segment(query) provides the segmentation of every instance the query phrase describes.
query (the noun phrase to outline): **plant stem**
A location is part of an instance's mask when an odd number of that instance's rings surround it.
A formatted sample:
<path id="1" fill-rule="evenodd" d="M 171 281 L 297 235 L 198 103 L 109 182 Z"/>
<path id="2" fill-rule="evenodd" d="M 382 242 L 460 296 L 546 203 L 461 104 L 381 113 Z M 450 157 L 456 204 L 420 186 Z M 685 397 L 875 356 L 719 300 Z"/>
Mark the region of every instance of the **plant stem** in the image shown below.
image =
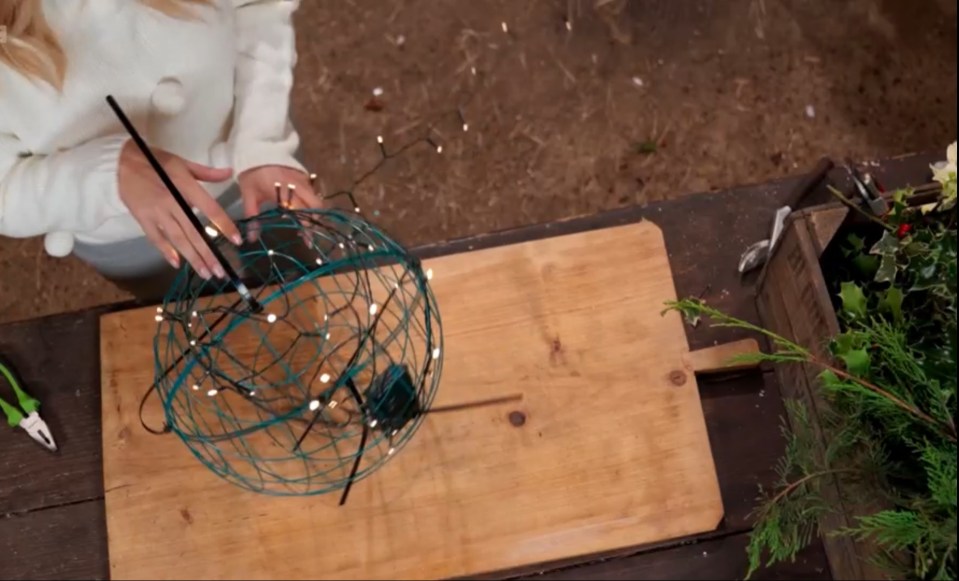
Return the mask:
<path id="1" fill-rule="evenodd" d="M 850 374 L 832 365 L 813 357 L 811 361 L 815 364 L 834 373 L 838 376 L 856 383 L 885 398 L 905 411 L 933 426 L 942 427 L 946 428 L 946 435 L 952 442 L 956 442 L 956 431 L 954 425 L 944 424 L 931 417 L 914 406 L 910 405 L 874 384 L 868 381 Z"/>
<path id="2" fill-rule="evenodd" d="M 851 209 L 884 228 L 886 230 L 892 232 L 894 229 L 888 224 L 878 217 L 862 209 L 859 205 L 854 203 L 832 186 L 828 186 L 829 191 L 842 203 Z"/>
<path id="3" fill-rule="evenodd" d="M 857 472 L 857 470 L 851 469 L 831 469 L 815 472 L 807 475 L 789 484 L 785 488 L 772 498 L 768 504 L 770 506 L 775 504 L 791 493 L 797 488 L 807 482 L 814 479 L 834 474 Z"/>

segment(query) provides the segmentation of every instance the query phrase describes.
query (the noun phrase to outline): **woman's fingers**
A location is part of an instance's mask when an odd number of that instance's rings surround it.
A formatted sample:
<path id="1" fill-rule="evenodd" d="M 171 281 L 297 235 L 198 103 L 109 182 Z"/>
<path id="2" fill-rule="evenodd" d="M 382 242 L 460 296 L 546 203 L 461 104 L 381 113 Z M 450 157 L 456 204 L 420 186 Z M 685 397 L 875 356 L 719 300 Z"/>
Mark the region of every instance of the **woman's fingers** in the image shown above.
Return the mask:
<path id="1" fill-rule="evenodd" d="M 169 213 L 162 216 L 158 222 L 158 226 L 166 238 L 203 279 L 209 279 L 214 274 L 220 275 L 222 271 L 215 258 L 188 220 L 179 209 L 175 208 Z M 215 269 L 220 268 L 220 273 Z"/>
<path id="2" fill-rule="evenodd" d="M 180 258 L 178 252 L 170 242 L 165 237 L 155 222 L 144 221 L 143 228 L 146 237 L 166 259 L 171 266 L 175 269 L 180 268 Z"/>
<path id="3" fill-rule="evenodd" d="M 259 203 L 256 196 L 247 195 L 243 195 L 244 214 L 247 218 L 251 218 L 259 213 Z M 247 223 L 248 229 L 247 238 L 250 243 L 255 242 L 259 236 L 259 223 L 254 220 Z"/>
<path id="4" fill-rule="evenodd" d="M 242 244 L 242 239 L 236 225 L 229 217 L 224 209 L 208 194 L 204 188 L 194 181 L 185 188 L 184 194 L 191 206 L 197 208 L 210 220 L 217 230 L 237 245 Z"/>
<path id="5" fill-rule="evenodd" d="M 203 165 L 181 158 L 189 172 L 199 181 L 212 182 L 221 182 L 230 178 L 233 174 L 232 169 L 228 168 L 217 168 Z"/>

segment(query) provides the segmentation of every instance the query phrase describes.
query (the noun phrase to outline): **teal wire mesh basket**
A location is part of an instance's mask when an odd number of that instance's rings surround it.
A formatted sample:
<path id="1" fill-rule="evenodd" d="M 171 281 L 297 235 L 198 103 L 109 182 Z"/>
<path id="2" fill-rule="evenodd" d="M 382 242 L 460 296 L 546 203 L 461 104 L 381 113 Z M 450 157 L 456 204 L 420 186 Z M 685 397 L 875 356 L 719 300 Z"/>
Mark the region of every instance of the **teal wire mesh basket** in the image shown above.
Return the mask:
<path id="1" fill-rule="evenodd" d="M 256 223 L 259 239 L 236 248 L 224 240 L 215 240 L 264 308 L 253 313 L 228 281 L 203 280 L 185 266 L 157 311 L 158 330 L 154 340 L 156 383 L 167 429 L 176 434 L 199 461 L 223 479 L 251 491 L 275 495 L 313 495 L 343 490 L 343 502 L 350 486 L 380 468 L 410 440 L 432 403 L 440 378 L 443 350 L 440 316 L 429 283 L 431 274 L 403 247 L 355 213 L 333 210 L 289 210 L 278 208 L 238 224 L 245 233 Z"/>

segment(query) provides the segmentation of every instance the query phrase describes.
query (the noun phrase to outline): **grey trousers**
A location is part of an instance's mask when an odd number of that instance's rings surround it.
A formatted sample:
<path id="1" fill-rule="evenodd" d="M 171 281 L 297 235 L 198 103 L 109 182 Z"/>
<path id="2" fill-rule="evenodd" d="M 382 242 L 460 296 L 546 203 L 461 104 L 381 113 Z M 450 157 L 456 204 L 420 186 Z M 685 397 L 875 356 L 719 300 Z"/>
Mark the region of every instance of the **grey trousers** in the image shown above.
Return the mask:
<path id="1" fill-rule="evenodd" d="M 171 267 L 160 251 L 144 236 L 132 239 L 109 244 L 89 244 L 75 243 L 73 254 L 96 270 L 102 276 L 137 299 L 144 302 L 158 302 L 163 298 L 175 280 L 179 271 Z M 238 187 L 235 183 L 217 199 L 233 220 L 243 219 L 243 206 Z"/>

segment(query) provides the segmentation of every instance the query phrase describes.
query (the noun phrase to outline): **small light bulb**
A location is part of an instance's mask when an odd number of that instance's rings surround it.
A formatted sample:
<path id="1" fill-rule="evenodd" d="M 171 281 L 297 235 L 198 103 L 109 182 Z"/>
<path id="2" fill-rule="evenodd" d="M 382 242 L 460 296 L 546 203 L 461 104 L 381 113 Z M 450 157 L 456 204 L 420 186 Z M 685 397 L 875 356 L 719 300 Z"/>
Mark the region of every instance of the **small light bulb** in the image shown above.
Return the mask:
<path id="1" fill-rule="evenodd" d="M 391 456 L 395 453 L 395 448 L 391 447 L 388 451 L 388 455 Z"/>
<path id="2" fill-rule="evenodd" d="M 382 136 L 380 135 L 378 135 L 376 139 L 379 144 L 383 144 L 384 141 Z"/>
<path id="3" fill-rule="evenodd" d="M 377 313 L 378 309 L 378 304 L 374 303 L 370 305 L 369 310 L 369 311 L 371 315 L 375 315 Z"/>
<path id="4" fill-rule="evenodd" d="M 323 260 L 321 258 L 317 258 L 315 261 L 318 266 L 320 266 L 323 264 Z"/>
<path id="5" fill-rule="evenodd" d="M 156 311 L 158 313 L 162 313 L 163 311 L 162 307 L 157 306 Z"/>
<path id="6" fill-rule="evenodd" d="M 163 316 L 158 314 L 158 315 L 155 316 L 155 321 L 160 322 L 161 322 L 164 320 Z"/>
<path id="7" fill-rule="evenodd" d="M 329 403 L 328 407 L 332 409 L 336 407 L 338 405 L 336 401 L 334 400 Z"/>
<path id="8" fill-rule="evenodd" d="M 342 242 L 341 241 L 338 245 L 340 249 L 345 249 L 345 244 Z"/>
<path id="9" fill-rule="evenodd" d="M 329 382 L 331 378 L 329 374 L 325 373 L 320 376 L 321 383 L 327 383 Z"/>
<path id="10" fill-rule="evenodd" d="M 571 21 L 567 20 L 565 22 L 566 29 L 569 31 L 573 30 L 572 29 L 572 25 Z"/>
<path id="11" fill-rule="evenodd" d="M 375 87 L 373 90 L 373 95 L 377 97 L 382 96 L 384 91 L 381 87 Z"/>
<path id="12" fill-rule="evenodd" d="M 508 27 L 506 22 L 505 21 L 501 23 L 502 30 L 504 33 L 508 33 L 509 32 Z"/>
<path id="13" fill-rule="evenodd" d="M 209 397 L 213 397 L 217 395 L 218 391 L 219 390 L 214 389 L 210 389 L 207 393 L 207 394 Z"/>
<path id="14" fill-rule="evenodd" d="M 320 406 L 320 402 L 317 400 L 311 400 L 309 404 L 309 409 L 312 411 L 316 411 Z"/>
<path id="15" fill-rule="evenodd" d="M 329 318 L 328 314 L 324 314 L 324 321 L 328 321 L 329 319 Z"/>
<path id="16" fill-rule="evenodd" d="M 325 340 L 329 340 L 331 337 L 330 333 L 326 333 L 325 338 Z"/>
<path id="17" fill-rule="evenodd" d="M 477 70 L 475 66 L 472 66 L 471 69 L 471 74 L 475 76 L 477 74 Z"/>
<path id="18" fill-rule="evenodd" d="M 198 317 L 198 313 L 197 311 L 193 311 L 191 315 L 194 318 Z"/>
<path id="19" fill-rule="evenodd" d="M 192 346 L 196 346 L 197 343 L 195 339 L 191 339 L 189 343 Z"/>
<path id="20" fill-rule="evenodd" d="M 354 208 L 355 213 L 360 213 L 361 211 L 360 206 L 359 208 L 358 206 Z"/>
<path id="21" fill-rule="evenodd" d="M 375 251 L 375 247 L 371 244 L 369 245 L 368 246 L 368 250 L 371 252 Z"/>
<path id="22" fill-rule="evenodd" d="M 442 145 L 437 145 L 436 149 L 437 153 L 441 153 L 443 152 L 443 148 Z"/>
<path id="23" fill-rule="evenodd" d="M 438 359 L 440 355 L 440 349 L 437 347 L 438 348 L 434 348 L 432 352 L 432 358 L 434 359 Z"/>
<path id="24" fill-rule="evenodd" d="M 267 317 L 267 321 L 270 323 L 274 323 L 277 319 L 277 315 L 273 313 L 269 313 Z"/>
<path id="25" fill-rule="evenodd" d="M 212 238 L 216 238 L 218 236 L 219 232 L 215 229 L 207 225 L 204 229 L 207 235 Z"/>
<path id="26" fill-rule="evenodd" d="M 469 128 L 468 124 L 466 123 L 464 123 L 462 127 L 464 132 L 467 132 Z"/>
<path id="27" fill-rule="evenodd" d="M 432 280 L 433 276 L 433 271 L 431 268 L 426 270 L 426 276 L 427 280 Z"/>
<path id="28" fill-rule="evenodd" d="M 309 176 L 309 178 L 311 182 L 316 180 L 318 176 L 317 175 L 316 173 L 311 173 Z"/>
<path id="29" fill-rule="evenodd" d="M 251 397 L 255 395 L 255 389 L 250 389 L 248 393 L 249 396 Z"/>
<path id="30" fill-rule="evenodd" d="M 378 424 L 377 420 L 373 419 L 369 424 L 370 429 L 371 428 L 375 428 Z"/>
<path id="31" fill-rule="evenodd" d="M 273 256 L 275 253 L 273 249 L 269 249 L 267 252 L 268 256 Z"/>
<path id="32" fill-rule="evenodd" d="M 195 391 L 199 391 L 200 387 L 199 385 L 195 384 L 192 387 L 193 390 Z"/>

